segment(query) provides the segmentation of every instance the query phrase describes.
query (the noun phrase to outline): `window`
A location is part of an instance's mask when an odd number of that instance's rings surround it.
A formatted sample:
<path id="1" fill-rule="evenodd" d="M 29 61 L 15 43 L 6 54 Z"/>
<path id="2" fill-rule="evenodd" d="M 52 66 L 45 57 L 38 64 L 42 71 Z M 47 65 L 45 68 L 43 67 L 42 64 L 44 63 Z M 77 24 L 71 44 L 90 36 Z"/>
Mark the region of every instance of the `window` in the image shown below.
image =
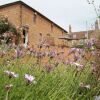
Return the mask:
<path id="1" fill-rule="evenodd" d="M 23 39 L 23 43 L 25 43 L 25 40 L 26 32 L 27 31 L 23 30 L 23 37 L 24 35 Z"/>
<path id="2" fill-rule="evenodd" d="M 63 37 L 64 33 L 62 30 L 62 35 Z"/>
<path id="3" fill-rule="evenodd" d="M 42 37 L 42 33 L 39 33 L 39 36 Z"/>
<path id="4" fill-rule="evenodd" d="M 73 38 L 76 39 L 76 34 L 75 35 L 74 33 Z"/>
<path id="5" fill-rule="evenodd" d="M 33 17 L 33 22 L 36 23 L 37 14 L 38 13 L 34 12 Z"/>
<path id="6" fill-rule="evenodd" d="M 39 42 L 43 42 L 43 38 L 42 33 L 39 33 Z"/>
<path id="7" fill-rule="evenodd" d="M 51 24 L 51 32 L 53 32 L 53 26 L 54 26 L 52 22 Z"/>
<path id="8" fill-rule="evenodd" d="M 22 30 L 23 34 L 22 32 L 23 36 L 22 39 L 23 37 L 23 43 L 26 48 L 28 44 L 28 29 L 29 31 L 28 25 L 24 25 L 26 26 L 23 26 L 23 32 Z"/>
<path id="9" fill-rule="evenodd" d="M 46 44 L 51 45 L 53 46 L 54 44 L 54 37 L 53 37 L 49 34 L 48 33 L 45 40 Z"/>
<path id="10" fill-rule="evenodd" d="M 88 33 L 85 33 L 85 38 L 88 38 Z"/>
<path id="11" fill-rule="evenodd" d="M 48 32 L 47 36 L 50 37 L 50 34 Z"/>

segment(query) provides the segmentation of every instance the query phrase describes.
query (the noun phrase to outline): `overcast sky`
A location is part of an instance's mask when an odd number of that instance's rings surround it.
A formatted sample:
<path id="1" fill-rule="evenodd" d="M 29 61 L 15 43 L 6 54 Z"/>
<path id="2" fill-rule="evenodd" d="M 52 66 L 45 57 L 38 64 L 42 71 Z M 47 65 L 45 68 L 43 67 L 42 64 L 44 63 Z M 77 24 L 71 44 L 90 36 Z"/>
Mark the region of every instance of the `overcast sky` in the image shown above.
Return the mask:
<path id="1" fill-rule="evenodd" d="M 92 24 L 94 24 L 95 19 L 96 21 L 96 16 L 93 6 L 88 4 L 87 1 L 88 0 L 21 0 L 30 6 L 37 10 L 56 23 L 68 31 L 68 26 L 71 25 L 72 27 L 72 31 L 79 31 L 86 30 L 86 22 L 87 20 L 87 25 L 88 29 L 90 29 Z M 0 0 L 0 5 L 5 4 L 7 3 L 17 1 L 15 0 Z M 94 0 L 95 2 L 96 7 L 99 8 L 100 2 L 100 0 Z"/>

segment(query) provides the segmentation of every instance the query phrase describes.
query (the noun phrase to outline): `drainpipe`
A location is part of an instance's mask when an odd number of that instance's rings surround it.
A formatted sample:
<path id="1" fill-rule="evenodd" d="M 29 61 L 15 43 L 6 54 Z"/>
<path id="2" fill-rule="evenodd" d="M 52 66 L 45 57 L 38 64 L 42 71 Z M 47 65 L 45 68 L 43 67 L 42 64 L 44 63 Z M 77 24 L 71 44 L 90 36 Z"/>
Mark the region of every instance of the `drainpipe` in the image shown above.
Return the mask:
<path id="1" fill-rule="evenodd" d="M 20 27 L 22 27 L 22 4 L 20 4 Z"/>

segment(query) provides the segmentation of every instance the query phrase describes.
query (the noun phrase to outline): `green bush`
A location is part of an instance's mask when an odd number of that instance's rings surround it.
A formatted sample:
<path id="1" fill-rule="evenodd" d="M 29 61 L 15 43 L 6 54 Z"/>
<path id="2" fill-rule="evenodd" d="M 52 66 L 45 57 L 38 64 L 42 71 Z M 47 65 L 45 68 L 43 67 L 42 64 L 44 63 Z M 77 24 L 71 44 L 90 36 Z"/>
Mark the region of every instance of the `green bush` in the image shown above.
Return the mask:
<path id="1" fill-rule="evenodd" d="M 20 37 L 20 33 L 12 23 L 10 22 L 9 21 L 6 17 L 2 16 L 0 16 L 0 35 L 3 40 L 4 36 L 3 37 L 4 33 L 10 33 L 11 33 L 11 34 L 16 36 L 18 39 Z M 7 44 L 11 38 L 12 37 L 8 37 L 7 40 Z"/>
<path id="2" fill-rule="evenodd" d="M 4 17 L 0 17 L 0 34 L 2 34 L 6 32 L 12 32 L 13 34 L 17 34 L 17 31 L 14 25 L 8 21 L 8 19 Z"/>

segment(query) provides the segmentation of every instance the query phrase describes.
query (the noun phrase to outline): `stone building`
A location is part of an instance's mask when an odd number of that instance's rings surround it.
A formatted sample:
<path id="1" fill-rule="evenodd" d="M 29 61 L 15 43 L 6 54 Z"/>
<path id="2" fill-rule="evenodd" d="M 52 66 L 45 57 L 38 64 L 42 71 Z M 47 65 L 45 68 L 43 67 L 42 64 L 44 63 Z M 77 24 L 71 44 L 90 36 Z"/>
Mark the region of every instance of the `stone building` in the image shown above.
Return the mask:
<path id="1" fill-rule="evenodd" d="M 70 24 L 69 27 L 69 32 L 67 36 L 60 38 L 61 39 L 66 40 L 68 45 L 68 46 L 72 47 L 70 46 L 80 45 L 85 44 L 83 43 L 87 42 L 88 39 L 95 38 L 100 38 L 100 34 L 99 23 L 97 19 L 95 22 L 95 25 L 94 30 L 81 31 L 77 32 L 72 32 L 72 28 Z"/>
<path id="2" fill-rule="evenodd" d="M 17 28 L 21 28 L 22 29 L 21 36 L 22 39 L 20 40 L 22 44 L 26 45 L 24 46 L 31 45 L 36 46 L 41 43 L 46 44 L 60 46 L 58 45 L 62 45 L 64 44 L 64 40 L 59 40 L 58 37 L 63 36 L 67 34 L 67 31 L 65 30 L 61 27 L 43 15 L 34 9 L 23 2 L 22 1 L 19 1 L 15 2 L 3 5 L 0 6 L 0 15 L 2 15 L 7 16 L 8 20 L 16 26 Z"/>

